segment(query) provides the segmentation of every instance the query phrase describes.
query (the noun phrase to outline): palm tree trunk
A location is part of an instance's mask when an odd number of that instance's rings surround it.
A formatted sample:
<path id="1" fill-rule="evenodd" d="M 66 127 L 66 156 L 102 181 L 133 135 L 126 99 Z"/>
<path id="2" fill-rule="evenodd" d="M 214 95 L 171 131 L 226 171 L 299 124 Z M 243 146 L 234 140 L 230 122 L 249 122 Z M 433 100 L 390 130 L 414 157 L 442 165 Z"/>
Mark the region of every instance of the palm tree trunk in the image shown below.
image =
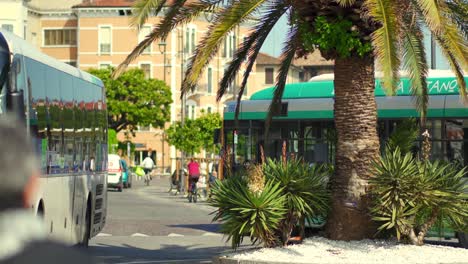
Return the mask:
<path id="1" fill-rule="evenodd" d="M 376 128 L 377 124 L 376 105 L 374 94 L 374 62 L 372 56 L 367 56 L 363 58 L 353 56 L 349 58 L 339 58 L 335 60 L 335 102 L 334 106 L 335 124 L 338 137 L 336 156 L 336 167 L 335 174 L 332 180 L 332 211 L 327 222 L 326 232 L 329 238 L 337 240 L 358 240 L 372 236 L 375 230 L 370 217 L 368 209 L 370 199 L 367 193 L 368 180 L 371 175 L 370 168 L 372 160 L 379 155 L 379 140 Z"/>

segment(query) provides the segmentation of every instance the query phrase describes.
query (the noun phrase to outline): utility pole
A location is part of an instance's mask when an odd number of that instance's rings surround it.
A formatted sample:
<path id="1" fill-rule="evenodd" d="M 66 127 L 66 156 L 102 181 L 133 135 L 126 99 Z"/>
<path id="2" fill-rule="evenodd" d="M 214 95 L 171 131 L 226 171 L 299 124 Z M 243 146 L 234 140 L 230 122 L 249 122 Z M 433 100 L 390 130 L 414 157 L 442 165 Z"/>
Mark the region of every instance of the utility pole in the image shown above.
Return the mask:
<path id="1" fill-rule="evenodd" d="M 179 31 L 179 51 L 181 67 L 180 82 L 181 87 L 182 89 L 182 83 L 184 79 L 184 65 L 185 61 L 184 40 L 184 29 L 183 25 L 180 33 Z M 181 166 L 182 174 L 180 178 L 180 193 L 184 194 L 185 190 L 185 179 L 187 176 L 184 172 L 184 159 L 185 154 L 181 149 Z M 182 96 L 181 101 L 181 125 L 183 126 L 185 122 L 185 101 L 186 97 L 185 92 Z M 183 91 L 180 89 L 181 93 Z"/>

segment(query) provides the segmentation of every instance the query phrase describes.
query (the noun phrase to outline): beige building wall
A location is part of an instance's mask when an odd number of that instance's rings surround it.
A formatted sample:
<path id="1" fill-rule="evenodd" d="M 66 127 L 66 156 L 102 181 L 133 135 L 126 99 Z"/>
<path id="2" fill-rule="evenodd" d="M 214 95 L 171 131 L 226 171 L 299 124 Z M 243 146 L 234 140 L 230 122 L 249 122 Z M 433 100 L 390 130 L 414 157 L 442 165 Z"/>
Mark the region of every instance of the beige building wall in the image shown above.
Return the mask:
<path id="1" fill-rule="evenodd" d="M 26 0 L 0 0 L 0 29 L 6 30 L 12 32 L 20 37 L 25 38 L 26 34 L 27 19 L 27 15 Z"/>
<path id="2" fill-rule="evenodd" d="M 276 82 L 277 75 L 280 69 L 280 65 L 276 64 L 266 65 L 258 65 L 257 63 L 256 70 L 256 74 L 255 79 L 256 87 L 255 91 L 251 91 L 253 93 L 260 90 L 274 86 L 275 86 Z M 291 83 L 296 83 L 300 81 L 299 75 L 300 71 L 300 69 L 294 66 L 292 66 L 289 71 L 289 72 L 286 83 L 288 84 Z M 266 69 L 273 69 L 273 82 L 271 83 L 267 83 L 266 80 Z"/>
<path id="3" fill-rule="evenodd" d="M 77 8 L 76 13 L 78 20 L 78 66 L 83 69 L 111 66 L 115 67 L 120 64 L 144 36 L 134 28 L 129 26 L 130 22 L 130 16 L 124 15 L 128 9 L 122 8 L 107 8 L 103 9 L 83 8 Z M 171 107 L 171 120 L 165 127 L 169 127 L 172 122 L 181 120 L 181 109 L 180 88 L 183 76 L 186 69 L 188 59 L 193 53 L 191 41 L 194 33 L 194 45 L 198 43 L 208 28 L 209 24 L 203 17 L 187 25 L 175 29 L 168 37 L 165 42 L 165 46 L 159 45 L 160 41 L 153 43 L 149 51 L 141 55 L 128 66 L 141 68 L 145 64 L 150 64 L 150 77 L 164 80 L 171 87 L 173 103 Z M 225 68 L 230 59 L 223 55 L 225 49 L 221 48 L 218 54 L 213 59 L 202 76 L 196 90 L 187 94 L 186 99 L 186 118 L 195 118 L 200 116 L 202 111 L 222 113 L 225 101 L 232 99 L 232 95 L 224 96 L 220 102 L 216 102 L 216 93 Z M 162 149 L 161 136 L 163 130 L 152 128 L 147 131 L 136 131 L 132 141 L 141 146 L 138 150 L 149 150 L 156 151 L 158 167 L 162 164 Z M 102 28 L 109 28 L 111 37 L 110 51 L 106 53 L 99 52 L 100 37 L 103 33 Z M 174 159 L 181 154 L 164 142 L 164 165 L 173 164 Z M 240 27 L 237 31 L 237 42 L 247 34 L 247 28 Z M 159 21 L 159 17 L 152 17 L 145 26 L 153 28 Z M 210 92 L 208 86 L 208 68 L 210 68 L 212 79 Z M 189 36 L 189 51 L 185 49 L 187 36 Z M 250 78 L 248 86 L 254 88 L 254 80 Z M 125 139 L 124 134 L 119 133 L 119 140 Z M 235 82 L 240 84 L 240 79 Z"/>

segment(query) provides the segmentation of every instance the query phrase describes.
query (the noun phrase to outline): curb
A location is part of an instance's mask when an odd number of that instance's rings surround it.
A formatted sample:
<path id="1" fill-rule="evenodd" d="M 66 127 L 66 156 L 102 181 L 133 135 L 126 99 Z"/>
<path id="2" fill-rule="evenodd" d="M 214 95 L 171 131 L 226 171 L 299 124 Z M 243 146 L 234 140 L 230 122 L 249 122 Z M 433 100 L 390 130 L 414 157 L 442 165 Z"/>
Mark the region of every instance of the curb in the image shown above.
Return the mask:
<path id="1" fill-rule="evenodd" d="M 222 257 L 213 257 L 212 259 L 212 263 L 215 264 L 290 264 L 293 262 L 280 262 L 268 261 L 248 260 L 242 260 L 230 258 L 225 256 L 220 256 Z"/>

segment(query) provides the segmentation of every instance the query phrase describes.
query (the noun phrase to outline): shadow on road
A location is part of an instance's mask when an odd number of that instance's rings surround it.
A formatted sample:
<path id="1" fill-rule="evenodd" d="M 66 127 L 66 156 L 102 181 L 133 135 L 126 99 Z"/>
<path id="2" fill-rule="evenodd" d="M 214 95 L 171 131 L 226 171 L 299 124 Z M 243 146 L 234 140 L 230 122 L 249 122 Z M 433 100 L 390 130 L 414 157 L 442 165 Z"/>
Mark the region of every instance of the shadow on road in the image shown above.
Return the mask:
<path id="1" fill-rule="evenodd" d="M 137 247 L 127 244 L 123 244 L 119 246 L 98 244 L 89 248 L 89 253 L 103 263 L 129 263 L 136 264 L 159 263 L 210 263 L 212 257 L 220 254 L 226 251 L 226 247 L 204 247 L 200 244 L 184 245 L 179 245 L 161 244 L 158 249 L 143 248 Z"/>
<path id="2" fill-rule="evenodd" d="M 168 225 L 168 227 L 179 228 L 185 228 L 199 230 L 208 232 L 212 232 L 216 233 L 219 232 L 221 225 L 219 224 L 178 224 L 174 225 Z"/>

